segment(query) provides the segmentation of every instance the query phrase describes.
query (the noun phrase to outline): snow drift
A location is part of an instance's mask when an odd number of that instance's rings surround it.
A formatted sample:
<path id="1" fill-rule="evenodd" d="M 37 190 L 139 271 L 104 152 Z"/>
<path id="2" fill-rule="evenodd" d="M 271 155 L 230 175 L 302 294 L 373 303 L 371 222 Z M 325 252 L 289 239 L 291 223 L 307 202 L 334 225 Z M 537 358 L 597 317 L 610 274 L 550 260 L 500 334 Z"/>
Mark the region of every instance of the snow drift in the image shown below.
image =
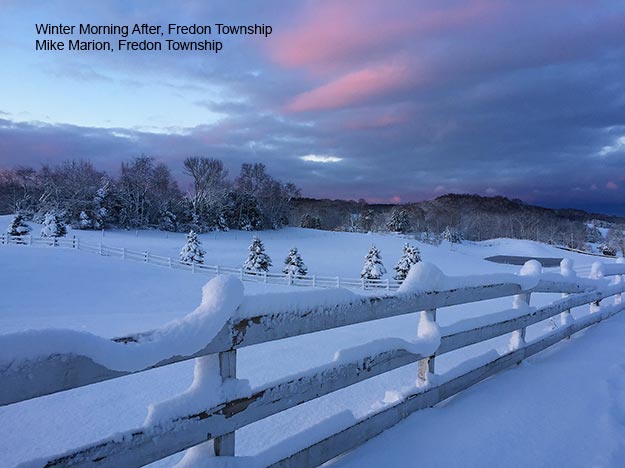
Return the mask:
<path id="1" fill-rule="evenodd" d="M 192 355 L 199 351 L 211 341 L 233 315 L 243 300 L 244 289 L 241 280 L 231 276 L 219 276 L 211 280 L 203 287 L 201 304 L 191 313 L 186 316 L 150 333 L 138 337 L 137 342 L 123 344 L 85 332 L 52 329 L 32 330 L 5 335 L 0 335 L 0 368 L 22 367 L 28 361 L 42 360 L 53 355 L 70 354 L 85 356 L 112 370 L 130 372 L 138 371 L 147 368 L 175 355 L 185 356 Z"/>

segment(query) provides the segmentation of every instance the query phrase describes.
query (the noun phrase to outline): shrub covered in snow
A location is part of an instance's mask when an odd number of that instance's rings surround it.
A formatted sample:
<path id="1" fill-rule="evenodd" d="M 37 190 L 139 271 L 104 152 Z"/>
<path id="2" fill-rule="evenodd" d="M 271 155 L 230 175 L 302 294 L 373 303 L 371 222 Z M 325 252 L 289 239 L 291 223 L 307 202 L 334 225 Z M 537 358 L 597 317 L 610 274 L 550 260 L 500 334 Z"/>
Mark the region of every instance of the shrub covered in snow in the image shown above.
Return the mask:
<path id="1" fill-rule="evenodd" d="M 93 226 L 93 222 L 89 216 L 85 211 L 81 211 L 80 215 L 79 216 L 79 220 L 78 227 L 81 229 L 91 229 Z"/>
<path id="2" fill-rule="evenodd" d="M 59 215 L 55 211 L 46 212 L 43 223 L 43 227 L 41 231 L 41 237 L 46 238 L 55 238 L 64 237 L 67 233 L 67 229 L 64 223 Z"/>
<path id="3" fill-rule="evenodd" d="M 13 218 L 11 222 L 8 227 L 7 231 L 8 235 L 13 236 L 24 236 L 28 234 L 31 230 L 30 226 L 26 222 L 23 215 L 17 213 Z"/>
<path id="4" fill-rule="evenodd" d="M 205 251 L 201 247 L 201 242 L 198 237 L 196 233 L 192 230 L 187 235 L 187 239 L 186 243 L 183 247 L 180 252 L 180 262 L 191 264 L 192 263 L 200 264 L 204 263 L 204 259 Z"/>
<path id="5" fill-rule="evenodd" d="M 103 219 L 107 216 L 107 212 L 106 208 L 100 208 L 96 210 L 80 211 L 78 223 L 73 223 L 72 226 L 82 230 L 99 229 L 103 227 Z"/>
<path id="6" fill-rule="evenodd" d="M 254 236 L 252 243 L 249 248 L 249 254 L 243 265 L 243 269 L 252 272 L 267 272 L 272 265 L 270 257 L 266 254 L 264 245 L 259 237 Z"/>
<path id="7" fill-rule="evenodd" d="M 399 281 L 403 281 L 406 277 L 411 267 L 415 264 L 421 261 L 420 252 L 418 247 L 405 243 L 403 249 L 403 253 L 397 264 L 394 269 L 396 273 L 394 278 Z"/>
<path id="8" fill-rule="evenodd" d="M 421 242 L 431 245 L 435 245 L 436 246 L 440 245 L 441 241 L 440 236 L 436 234 L 433 233 L 426 228 L 426 230 L 425 231 L 421 233 L 420 238 Z"/>
<path id="9" fill-rule="evenodd" d="M 283 271 L 287 276 L 292 277 L 301 277 L 306 276 L 308 270 L 299 253 L 297 248 L 293 247 L 290 250 L 284 262 L 284 266 Z"/>
<path id="10" fill-rule="evenodd" d="M 382 262 L 380 252 L 375 245 L 372 245 L 365 259 L 364 265 L 361 274 L 361 278 L 369 280 L 380 279 L 387 272 Z"/>
<path id="11" fill-rule="evenodd" d="M 448 225 L 443 232 L 442 235 L 443 240 L 447 241 L 451 243 L 461 243 L 462 239 L 461 235 L 460 234 L 456 229 L 452 228 Z"/>
<path id="12" fill-rule="evenodd" d="M 617 251 L 615 247 L 606 243 L 602 243 L 598 248 L 600 252 L 604 255 L 609 256 L 616 256 Z"/>

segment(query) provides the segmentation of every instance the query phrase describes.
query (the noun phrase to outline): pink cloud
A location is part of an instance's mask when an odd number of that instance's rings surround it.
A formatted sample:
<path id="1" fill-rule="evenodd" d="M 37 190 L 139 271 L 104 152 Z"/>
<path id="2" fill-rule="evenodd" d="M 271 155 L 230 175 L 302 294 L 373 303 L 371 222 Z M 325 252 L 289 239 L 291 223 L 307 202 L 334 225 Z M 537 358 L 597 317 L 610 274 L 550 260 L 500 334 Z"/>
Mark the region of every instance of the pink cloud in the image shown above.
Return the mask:
<path id="1" fill-rule="evenodd" d="M 314 6 L 301 12 L 303 20 L 295 23 L 293 28 L 282 33 L 277 33 L 275 39 L 269 44 L 269 55 L 277 63 L 285 67 L 306 67 L 315 72 L 343 67 L 361 58 L 367 58 L 374 52 L 394 53 L 411 45 L 430 34 L 440 34 L 443 30 L 456 29 L 465 25 L 474 25 L 476 21 L 488 21 L 493 18 L 492 12 L 500 8 L 497 2 L 489 2 L 478 0 L 452 7 L 428 6 L 423 5 L 419 8 L 407 7 L 407 2 L 402 0 L 328 0 L 314 2 Z"/>
<path id="2" fill-rule="evenodd" d="M 407 86 L 411 80 L 410 75 L 405 67 L 394 65 L 380 65 L 349 73 L 331 82 L 314 89 L 295 96 L 286 106 L 286 110 L 292 112 L 302 112 L 314 110 L 333 109 L 360 103 L 370 98 L 380 96 Z"/>
<path id="3" fill-rule="evenodd" d="M 618 185 L 614 182 L 612 181 L 610 181 L 606 183 L 606 188 L 610 190 L 616 190 L 618 189 Z"/>

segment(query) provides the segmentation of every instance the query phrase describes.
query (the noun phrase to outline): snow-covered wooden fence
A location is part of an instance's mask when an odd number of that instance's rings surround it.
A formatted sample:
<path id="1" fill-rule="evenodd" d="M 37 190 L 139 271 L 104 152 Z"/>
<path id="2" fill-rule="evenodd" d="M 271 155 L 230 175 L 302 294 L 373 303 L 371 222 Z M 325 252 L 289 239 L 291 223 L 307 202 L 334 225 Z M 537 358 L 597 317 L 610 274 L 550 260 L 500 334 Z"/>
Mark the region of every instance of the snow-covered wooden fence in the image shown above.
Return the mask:
<path id="1" fill-rule="evenodd" d="M 87 242 L 78 238 L 45 238 L 29 236 L 8 236 L 4 233 L 0 238 L 0 245 L 23 245 L 72 248 L 104 256 L 116 257 L 126 260 L 133 260 L 164 267 L 186 270 L 195 273 L 206 274 L 210 276 L 225 274 L 235 275 L 244 281 L 296 286 L 327 288 L 343 288 L 367 290 L 380 290 L 393 291 L 398 289 L 402 282 L 387 278 L 378 280 L 368 279 L 344 278 L 337 276 L 324 276 L 314 275 L 293 277 L 280 273 L 267 272 L 263 273 L 257 273 L 240 268 L 224 266 L 181 262 L 179 259 L 157 255 L 146 250 L 140 251 L 118 247 L 109 246 L 102 243 Z"/>
<path id="2" fill-rule="evenodd" d="M 262 296 L 241 304 L 221 329 L 196 352 L 173 354 L 143 367 L 119 370 L 99 363 L 97 359 L 75 351 L 57 351 L 0 365 L 0 405 L 6 405 L 196 358 L 199 364 L 207 356 L 217 356 L 224 385 L 236 378 L 236 351 L 243 347 L 420 311 L 420 320 L 431 325 L 446 307 L 498 298 L 514 296 L 513 309 L 461 322 L 440 330 L 439 341 L 422 346 L 396 339 L 386 339 L 348 350 L 332 362 L 300 374 L 288 376 L 259 388 L 227 393 L 225 399 L 195 411 L 170 414 L 158 422 L 141 426 L 60 455 L 27 463 L 27 467 L 128 467 L 141 466 L 213 439 L 216 456 L 235 456 L 236 431 L 254 422 L 395 369 L 418 362 L 416 376 L 422 384 L 349 426 L 309 445 L 297 448 L 287 457 L 260 461 L 260 466 L 285 467 L 308 467 L 317 466 L 365 442 L 417 410 L 432 406 L 506 368 L 510 367 L 583 329 L 625 309 L 625 263 L 595 264 L 590 278 L 577 278 L 565 263 L 561 273 L 541 273 L 528 277 L 512 275 L 486 275 L 446 281 L 440 290 L 406 290 L 378 297 L 359 296 L 349 293 L 341 297 L 310 303 L 311 293 L 330 294 L 326 292 L 301 292 L 288 294 L 310 294 L 300 306 L 263 306 Z M 436 375 L 436 356 L 512 333 L 510 352 L 474 358 L 445 374 Z M 158 330 L 111 340 L 109 345 L 132 356 L 146 346 L 150 349 L 166 332 Z M 529 326 L 558 316 L 560 325 L 529 342 L 524 331 Z M 557 293 L 563 295 L 548 305 L 535 308 L 529 307 L 529 298 L 541 293 Z M 574 318 L 570 311 L 585 304 L 590 307 L 584 312 L 577 309 Z M 15 336 L 13 345 L 24 337 Z M 99 337 L 98 347 L 105 345 Z"/>

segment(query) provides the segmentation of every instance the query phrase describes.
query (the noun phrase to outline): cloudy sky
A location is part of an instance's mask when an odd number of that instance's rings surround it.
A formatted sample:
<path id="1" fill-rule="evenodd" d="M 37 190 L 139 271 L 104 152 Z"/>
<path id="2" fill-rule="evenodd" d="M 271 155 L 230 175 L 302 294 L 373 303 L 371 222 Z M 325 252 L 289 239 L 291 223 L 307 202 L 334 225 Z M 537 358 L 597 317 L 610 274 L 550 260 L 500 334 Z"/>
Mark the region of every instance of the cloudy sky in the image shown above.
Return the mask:
<path id="1" fill-rule="evenodd" d="M 73 1 L 0 0 L 0 166 L 54 164 L 67 159 L 89 159 L 102 169 L 115 171 L 120 161 L 145 153 L 168 163 L 180 175 L 181 160 L 192 154 L 221 158 L 233 174 L 242 161 L 264 162 L 272 175 L 298 183 L 306 196 L 410 202 L 450 192 L 504 195 L 553 207 L 578 207 L 625 215 L 625 2 L 593 0 L 429 0 L 292 0 Z M 269 37 L 222 37 L 224 48 L 221 52 L 100 52 L 35 52 L 35 23 L 106 24 L 271 24 L 274 33 Z"/>

